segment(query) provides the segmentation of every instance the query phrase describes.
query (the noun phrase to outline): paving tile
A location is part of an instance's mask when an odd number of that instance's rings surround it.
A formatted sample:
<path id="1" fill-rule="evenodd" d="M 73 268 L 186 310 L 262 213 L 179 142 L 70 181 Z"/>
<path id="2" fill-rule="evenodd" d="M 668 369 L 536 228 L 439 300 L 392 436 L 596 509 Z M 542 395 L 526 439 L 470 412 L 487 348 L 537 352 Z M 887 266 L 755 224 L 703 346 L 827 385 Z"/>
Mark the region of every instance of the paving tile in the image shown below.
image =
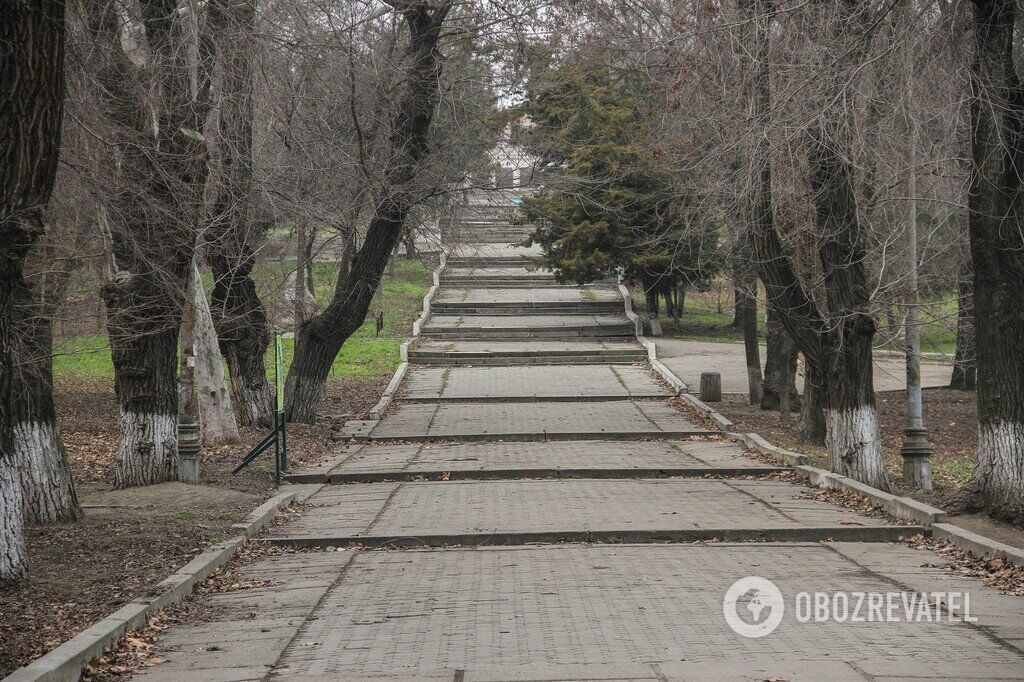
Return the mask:
<path id="1" fill-rule="evenodd" d="M 270 537 L 335 538 L 362 536 L 412 536 L 517 533 L 755 529 L 833 528 L 843 526 L 873 527 L 887 525 L 884 520 L 861 516 L 854 512 L 804 496 L 807 489 L 784 481 L 758 480 L 660 479 L 574 479 L 570 480 L 521 480 L 414 482 L 327 486 L 308 500 L 302 517 L 273 530 Z"/>
<path id="2" fill-rule="evenodd" d="M 374 552 L 360 553 L 339 583 L 324 600 L 280 661 L 291 678 L 333 675 L 417 678 L 419 669 L 432 673 L 464 671 L 465 679 L 745 679 L 824 679 L 854 679 L 861 669 L 879 677 L 906 675 L 918 678 L 1018 678 L 1024 675 L 1024 657 L 978 627 L 963 623 L 799 623 L 792 608 L 797 591 L 892 591 L 895 585 L 887 575 L 870 573 L 829 548 L 814 544 L 722 545 L 701 546 L 583 546 Z M 732 581 L 750 575 L 761 575 L 777 583 L 788 606 L 778 630 L 760 639 L 745 639 L 734 633 L 724 621 L 721 602 Z M 647 675 L 642 666 L 658 666 Z"/>
<path id="3" fill-rule="evenodd" d="M 657 381 L 649 369 L 639 366 L 596 365 L 555 365 L 512 367 L 414 367 L 406 376 L 401 395 L 402 399 L 461 399 L 480 398 L 517 400 L 555 396 L 597 398 L 638 396 L 645 397 L 673 395 Z"/>
<path id="4" fill-rule="evenodd" d="M 690 423 L 666 401 L 619 400 L 604 402 L 545 402 L 502 404 L 485 403 L 465 404 L 427 403 L 400 404 L 377 424 L 369 434 L 373 439 L 425 439 L 470 438 L 493 439 L 502 437 L 541 440 L 556 438 L 570 439 L 579 434 L 620 434 L 641 437 L 675 434 L 699 434 L 708 432 Z"/>

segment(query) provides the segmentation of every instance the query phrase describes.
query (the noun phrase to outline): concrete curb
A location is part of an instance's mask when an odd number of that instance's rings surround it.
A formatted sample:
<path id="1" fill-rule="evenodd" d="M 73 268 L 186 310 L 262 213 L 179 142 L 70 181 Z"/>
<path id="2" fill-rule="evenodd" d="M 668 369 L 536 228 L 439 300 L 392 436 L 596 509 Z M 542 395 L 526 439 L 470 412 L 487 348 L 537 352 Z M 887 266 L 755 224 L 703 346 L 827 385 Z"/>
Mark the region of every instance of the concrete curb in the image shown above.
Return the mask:
<path id="1" fill-rule="evenodd" d="M 646 351 L 651 368 L 669 384 L 678 395 L 688 393 L 688 386 L 666 366 L 657 359 L 657 352 L 656 345 L 644 336 L 643 322 L 633 310 L 634 303 L 632 295 L 625 285 L 619 282 L 618 289 L 624 301 L 626 316 L 634 325 L 636 338 Z"/>
<path id="2" fill-rule="evenodd" d="M 406 340 L 400 347 L 400 364 L 380 399 L 369 412 L 369 418 L 374 419 L 379 419 L 390 405 L 397 390 L 407 371 L 409 362 L 409 349 L 415 339 L 420 336 L 422 326 L 431 314 L 431 305 L 434 297 L 440 286 L 440 278 L 447 265 L 447 254 L 442 251 L 439 260 L 439 264 L 432 274 L 433 284 L 424 297 L 420 316 L 414 321 L 412 329 L 412 338 Z"/>
<path id="3" fill-rule="evenodd" d="M 948 523 L 937 523 L 932 526 L 932 537 L 953 542 L 957 548 L 972 553 L 978 558 L 995 557 L 1020 565 L 1024 565 L 1024 549 L 1019 548 L 1004 544 Z"/>
<path id="4" fill-rule="evenodd" d="M 679 395 L 684 401 L 711 419 L 718 425 L 721 430 L 727 434 L 733 432 L 734 427 L 733 423 L 724 416 L 691 394 L 687 393 Z"/>
<path id="5" fill-rule="evenodd" d="M 620 281 L 617 285 L 624 302 L 626 316 L 634 324 L 635 334 L 638 338 L 643 336 L 643 322 L 634 311 L 634 304 L 632 296 L 628 289 Z"/>
<path id="6" fill-rule="evenodd" d="M 948 515 L 942 510 L 906 497 L 898 497 L 841 475 L 811 466 L 797 466 L 793 468 L 798 472 L 808 476 L 813 484 L 821 488 L 841 490 L 854 493 L 867 498 L 893 516 L 903 519 L 911 519 L 930 529 L 936 524 L 945 523 Z"/>
<path id="7" fill-rule="evenodd" d="M 257 534 L 270 523 L 281 507 L 288 505 L 301 495 L 296 491 L 290 491 L 273 496 L 250 513 L 246 520 L 231 527 L 241 534 L 213 545 L 155 586 L 160 592 L 154 597 L 134 600 L 26 666 L 13 672 L 3 682 L 43 681 L 48 682 L 74 682 L 80 679 L 82 668 L 128 632 L 144 626 L 151 615 L 191 594 L 195 586 L 232 558 L 247 539 Z"/>
<path id="8" fill-rule="evenodd" d="M 727 437 L 731 440 L 742 443 L 748 447 L 755 450 L 761 454 L 770 455 L 782 458 L 789 466 L 795 466 L 806 465 L 809 461 L 809 457 L 805 455 L 780 448 L 770 443 L 756 433 L 732 433 Z"/>

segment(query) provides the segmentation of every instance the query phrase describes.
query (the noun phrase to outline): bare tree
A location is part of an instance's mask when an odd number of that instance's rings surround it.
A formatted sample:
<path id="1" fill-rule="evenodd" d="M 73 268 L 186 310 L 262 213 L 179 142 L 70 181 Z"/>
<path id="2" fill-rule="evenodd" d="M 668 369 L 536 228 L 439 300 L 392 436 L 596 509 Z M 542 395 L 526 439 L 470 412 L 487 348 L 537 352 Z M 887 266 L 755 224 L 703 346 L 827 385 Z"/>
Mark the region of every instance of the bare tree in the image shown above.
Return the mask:
<path id="1" fill-rule="evenodd" d="M 408 186 L 415 178 L 421 161 L 427 153 L 429 131 L 437 106 L 442 65 L 439 50 L 440 32 L 451 6 L 450 0 L 444 0 L 436 7 L 430 2 L 407 2 L 403 0 L 391 3 L 404 18 L 410 32 L 404 58 L 406 65 L 401 99 L 394 110 L 386 160 L 380 172 L 381 179 L 363 243 L 354 255 L 347 277 L 338 281 L 331 301 L 323 312 L 308 321 L 297 338 L 294 359 L 287 378 L 286 407 L 290 421 L 312 422 L 332 363 L 342 345 L 362 323 L 389 259 L 401 235 L 405 219 L 415 199 Z"/>
<path id="2" fill-rule="evenodd" d="M 6 47 L 0 51 L 0 584 L 22 579 L 28 570 L 24 544 L 21 487 L 14 470 L 11 349 L 12 297 L 21 280 L 26 257 L 33 244 L 44 231 L 44 213 L 53 188 L 59 152 L 64 96 L 64 63 L 65 9 L 62 0 L 3 0 L 0 4 L 0 44 Z"/>
<path id="3" fill-rule="evenodd" d="M 143 0 L 140 25 L 126 24 L 122 35 L 120 3 L 90 0 L 89 21 L 94 41 L 103 54 L 97 81 L 120 173 L 108 206 L 110 274 L 103 291 L 108 311 L 108 329 L 115 374 L 121 435 L 115 474 L 118 488 L 177 480 L 177 372 L 178 338 L 188 273 L 193 256 L 206 166 L 203 140 L 204 92 L 193 93 L 190 77 L 192 66 L 185 36 L 189 13 L 179 12 L 177 0 Z M 130 56 L 123 47 L 132 38 L 136 51 Z"/>
<path id="4" fill-rule="evenodd" d="M 221 350 L 229 365 L 231 387 L 242 425 L 268 425 L 272 417 L 272 397 L 263 360 L 271 339 L 265 308 L 251 275 L 255 263 L 254 252 L 263 237 L 262 231 L 253 223 L 251 214 L 253 163 L 253 84 L 258 45 L 255 36 L 257 0 L 210 0 L 208 21 L 218 60 L 218 86 L 217 91 L 218 133 L 216 146 L 221 166 L 215 183 L 212 219 L 205 232 L 206 258 L 215 274 L 211 308 Z"/>
<path id="5" fill-rule="evenodd" d="M 969 201 L 969 232 L 973 271 L 977 363 L 977 391 L 979 430 L 978 457 L 967 490 L 977 503 L 987 508 L 998 517 L 1017 522 L 1024 520 L 1024 299 L 1018 290 L 1024 279 L 1024 182 L 1020 171 L 1024 164 L 1024 92 L 1015 65 L 1017 5 L 1013 0 L 975 0 L 975 51 L 972 69 L 972 168 Z"/>

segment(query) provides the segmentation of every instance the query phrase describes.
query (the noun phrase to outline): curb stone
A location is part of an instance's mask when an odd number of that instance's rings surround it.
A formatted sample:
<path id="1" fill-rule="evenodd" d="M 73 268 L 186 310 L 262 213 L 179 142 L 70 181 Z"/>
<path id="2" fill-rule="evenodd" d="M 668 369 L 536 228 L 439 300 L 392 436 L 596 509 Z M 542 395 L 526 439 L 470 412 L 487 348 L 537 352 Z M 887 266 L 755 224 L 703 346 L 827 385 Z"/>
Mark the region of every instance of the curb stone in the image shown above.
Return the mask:
<path id="1" fill-rule="evenodd" d="M 711 419 L 718 425 L 721 430 L 727 434 L 733 432 L 734 424 L 723 415 L 701 401 L 690 393 L 684 393 L 679 396 L 690 405 Z"/>
<path id="2" fill-rule="evenodd" d="M 432 274 L 432 285 L 424 297 L 420 316 L 414 322 L 412 328 L 412 338 L 406 340 L 400 347 L 400 364 L 377 404 L 369 410 L 370 419 L 379 419 L 391 404 L 394 395 L 402 381 L 407 371 L 409 362 L 409 349 L 415 338 L 420 336 L 422 326 L 431 315 L 431 306 L 433 299 L 440 287 L 440 278 L 447 265 L 447 254 L 442 251 L 439 260 L 439 264 Z"/>
<path id="3" fill-rule="evenodd" d="M 244 522 L 234 524 L 231 528 L 241 534 L 211 546 L 155 586 L 162 591 L 156 597 L 135 599 L 39 658 L 4 678 L 2 682 L 75 682 L 81 678 L 82 667 L 103 654 L 104 650 L 117 641 L 126 633 L 144 626 L 149 616 L 191 594 L 195 585 L 205 579 L 234 556 L 247 539 L 252 537 L 269 524 L 280 509 L 304 495 L 304 491 L 289 491 L 270 498 L 250 513 Z"/>
<path id="4" fill-rule="evenodd" d="M 898 518 L 911 519 L 919 523 L 926 528 L 932 528 L 937 524 L 945 524 L 947 515 L 945 511 L 906 497 L 898 497 L 841 475 L 812 466 L 795 466 L 795 470 L 808 476 L 813 484 L 822 488 L 848 491 L 867 498 L 890 514 Z"/>
<path id="5" fill-rule="evenodd" d="M 776 456 L 782 458 L 787 464 L 798 467 L 802 465 L 806 465 L 809 461 L 809 457 L 805 455 L 780 448 L 772 444 L 767 441 L 757 433 L 732 433 L 726 437 L 736 442 L 740 442 L 762 454 Z"/>
<path id="6" fill-rule="evenodd" d="M 951 524 L 945 522 L 933 524 L 932 529 L 932 537 L 953 542 L 957 548 L 970 552 L 979 558 L 992 557 L 999 558 L 1020 565 L 1024 565 L 1024 549 L 1011 546 L 988 538 Z"/>

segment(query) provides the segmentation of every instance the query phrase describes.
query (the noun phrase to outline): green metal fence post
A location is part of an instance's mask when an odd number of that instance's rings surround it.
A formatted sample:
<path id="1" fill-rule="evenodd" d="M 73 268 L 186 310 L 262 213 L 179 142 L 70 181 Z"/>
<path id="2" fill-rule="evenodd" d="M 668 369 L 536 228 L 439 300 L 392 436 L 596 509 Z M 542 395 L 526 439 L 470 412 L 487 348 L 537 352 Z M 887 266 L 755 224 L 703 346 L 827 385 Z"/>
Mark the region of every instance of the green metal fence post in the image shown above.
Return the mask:
<path id="1" fill-rule="evenodd" d="M 287 471 L 288 467 L 286 435 L 286 425 L 284 395 L 284 388 L 283 353 L 281 336 L 280 332 L 275 332 L 275 361 L 276 389 L 275 404 L 276 410 L 275 421 L 279 429 L 280 441 L 280 469 Z"/>

